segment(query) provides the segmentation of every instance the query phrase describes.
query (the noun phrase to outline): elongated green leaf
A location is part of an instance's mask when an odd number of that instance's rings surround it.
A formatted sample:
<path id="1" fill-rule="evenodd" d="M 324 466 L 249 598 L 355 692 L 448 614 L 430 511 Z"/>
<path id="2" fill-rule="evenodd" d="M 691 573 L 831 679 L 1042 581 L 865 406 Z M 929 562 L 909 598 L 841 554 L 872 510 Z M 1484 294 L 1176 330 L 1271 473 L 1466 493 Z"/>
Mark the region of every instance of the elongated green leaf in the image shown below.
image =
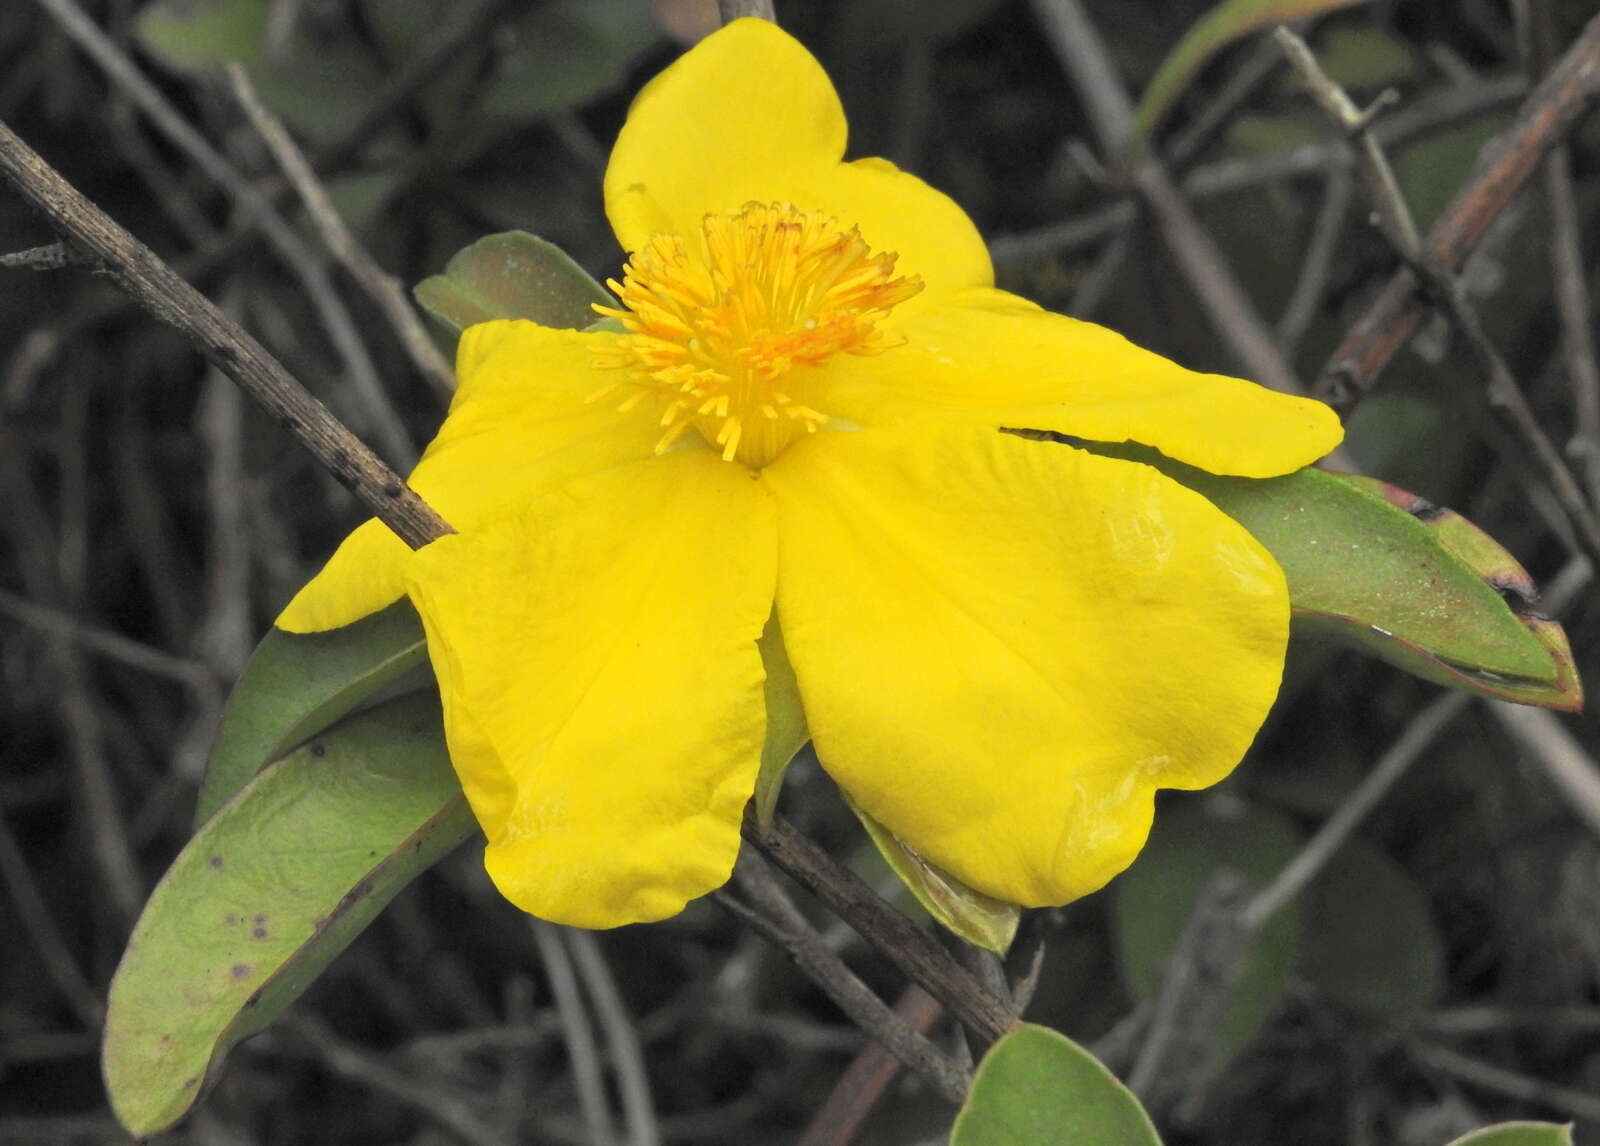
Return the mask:
<path id="1" fill-rule="evenodd" d="M 766 707 L 767 726 L 761 762 L 754 790 L 754 802 L 758 821 L 763 827 L 770 826 L 784 778 L 791 763 L 809 739 L 809 731 L 793 668 L 788 656 L 775 610 L 767 622 L 758 644 L 766 675 L 763 688 Z"/>
<path id="2" fill-rule="evenodd" d="M 170 1127 L 193 1106 L 229 1048 L 263 1027 L 295 1000 L 404 885 L 471 834 L 474 824 L 448 761 L 436 694 L 407 696 L 347 720 L 264 771 L 200 829 L 160 882 L 140 917 L 112 984 L 105 1027 L 104 1070 L 113 1110 L 130 1133 L 141 1137 Z"/>
<path id="3" fill-rule="evenodd" d="M 425 279 L 413 289 L 419 305 L 457 333 L 474 324 L 501 318 L 530 319 L 548 327 L 582 329 L 596 320 L 591 304 L 615 305 L 615 301 L 559 247 L 524 231 L 509 231 L 485 237 L 462 249 L 450 259 L 443 274 Z"/>
<path id="4" fill-rule="evenodd" d="M 1161 1146 L 1156 1130 L 1137 1099 L 1093 1055 L 1054 1030 L 1026 1023 L 1017 1027 L 994 1044 L 979 1066 L 968 1099 L 956 1119 L 950 1139 L 951 1146 Z"/>
<path id="5" fill-rule="evenodd" d="M 631 62 L 660 36 L 646 0 L 546 0 L 522 17 L 512 30 L 508 50 L 501 52 L 481 102 L 483 112 L 520 119 L 541 117 L 552 111 L 581 104 L 616 86 Z"/>
<path id="6" fill-rule="evenodd" d="M 1190 799 L 1160 808 L 1150 840 L 1132 867 L 1112 884 L 1113 933 L 1119 972 L 1131 995 L 1141 1000 L 1153 998 L 1159 989 L 1167 961 L 1177 947 L 1201 889 L 1220 867 L 1232 868 L 1258 888 L 1265 885 L 1300 849 L 1300 834 L 1287 820 L 1263 808 L 1231 802 Z M 1226 1065 L 1275 1011 L 1286 989 L 1300 949 L 1302 914 L 1299 904 L 1293 902 L 1267 922 L 1253 938 L 1231 998 L 1222 1013 L 1205 1070 L 1212 1075 Z"/>
<path id="7" fill-rule="evenodd" d="M 1449 1146 L 1573 1146 L 1572 1126 L 1537 1122 L 1508 1122 L 1476 1130 L 1452 1142 Z"/>
<path id="8" fill-rule="evenodd" d="M 1008 951 L 1016 933 L 1021 913 L 1019 906 L 997 900 L 973 889 L 929 862 L 891 831 L 860 808 L 841 790 L 843 796 L 866 830 L 872 842 L 892 870 L 928 914 L 953 933 L 969 943 L 1001 955 Z"/>
<path id="9" fill-rule="evenodd" d="M 1336 640 L 1365 650 L 1425 679 L 1505 700 L 1572 711 L 1582 707 L 1582 690 L 1563 628 L 1532 611 L 1538 595 L 1530 577 L 1502 546 L 1457 514 L 1375 479 L 1314 469 L 1262 480 L 1220 477 L 1174 462 L 1142 447 L 1093 445 L 1095 452 L 1146 462 L 1208 498 L 1252 533 L 1273 555 L 1287 574 L 1296 635 Z"/>
<path id="10" fill-rule="evenodd" d="M 1434 1004 L 1444 986 L 1444 948 L 1425 894 L 1400 866 L 1368 842 L 1357 838 L 1345 845 L 1307 890 L 1301 969 L 1325 996 L 1341 1005 L 1388 1023 L 1400 1022 Z"/>
<path id="11" fill-rule="evenodd" d="M 180 71 L 204 71 L 217 69 L 232 60 L 249 67 L 258 64 L 264 56 L 269 5 L 266 0 L 153 0 L 140 10 L 133 27 L 140 46 L 166 66 Z"/>
<path id="12" fill-rule="evenodd" d="M 274 628 L 264 637 L 238 681 L 225 708 L 201 788 L 196 815 L 196 826 L 204 823 L 267 764 L 333 722 L 410 669 L 424 663 L 426 647 L 421 623 L 409 601 L 403 601 L 347 627 L 317 634 L 292 634 Z"/>
<path id="13" fill-rule="evenodd" d="M 1168 55 L 1147 87 L 1137 109 L 1128 149 L 1129 156 L 1135 156 L 1146 147 L 1157 129 L 1183 92 L 1208 60 L 1225 45 L 1264 26 L 1295 20 L 1359 3 L 1364 0 L 1224 0 L 1195 23 Z"/>

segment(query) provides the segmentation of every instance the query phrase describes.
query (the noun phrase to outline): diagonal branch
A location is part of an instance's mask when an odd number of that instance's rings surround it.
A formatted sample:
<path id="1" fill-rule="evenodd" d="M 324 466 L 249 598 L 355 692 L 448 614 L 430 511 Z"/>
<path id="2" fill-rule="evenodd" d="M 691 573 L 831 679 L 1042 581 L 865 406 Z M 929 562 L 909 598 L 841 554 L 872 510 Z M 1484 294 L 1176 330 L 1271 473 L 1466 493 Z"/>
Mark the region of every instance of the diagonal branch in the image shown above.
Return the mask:
<path id="1" fill-rule="evenodd" d="M 325 467 L 411 547 L 417 548 L 454 530 L 278 362 L 259 342 L 64 179 L 0 121 L 0 174 L 47 218 L 70 245 L 95 261 L 118 285 L 154 315 L 193 342 L 205 358 L 249 393 Z"/>
<path id="2" fill-rule="evenodd" d="M 1474 177 L 1456 196 L 1428 234 L 1425 249 L 1428 260 L 1450 274 L 1458 273 L 1500 213 L 1522 188 L 1547 152 L 1559 145 L 1581 117 L 1600 97 L 1600 15 L 1595 15 L 1555 67 L 1525 100 L 1513 125 L 1484 148 Z M 1373 387 L 1379 375 L 1410 336 L 1428 309 L 1417 277 L 1408 266 L 1396 271 L 1328 360 L 1310 392 L 1347 417 Z"/>

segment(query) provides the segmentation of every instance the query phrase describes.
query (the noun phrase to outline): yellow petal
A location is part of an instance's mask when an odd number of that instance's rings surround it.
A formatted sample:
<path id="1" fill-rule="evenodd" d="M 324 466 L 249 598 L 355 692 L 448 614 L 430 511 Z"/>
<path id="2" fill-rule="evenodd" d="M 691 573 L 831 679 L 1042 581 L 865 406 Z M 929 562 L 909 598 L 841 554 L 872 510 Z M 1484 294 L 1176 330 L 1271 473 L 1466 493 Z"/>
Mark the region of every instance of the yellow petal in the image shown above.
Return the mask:
<path id="1" fill-rule="evenodd" d="M 738 849 L 740 818 L 754 785 L 763 743 L 762 666 L 756 643 L 771 609 L 777 544 L 771 500 L 745 470 L 704 451 L 684 451 L 592 475 L 542 499 L 531 511 L 427 546 L 411 561 L 406 583 L 427 629 L 430 657 L 439 680 L 452 759 L 488 840 L 487 870 L 508 900 L 541 918 L 578 926 L 605 927 L 666 917 L 726 880 Z"/>
<path id="2" fill-rule="evenodd" d="M 873 250 L 897 252 L 899 273 L 922 275 L 928 290 L 908 304 L 913 310 L 938 291 L 993 282 L 986 246 L 965 214 L 947 197 L 881 159 L 842 164 L 847 130 L 842 108 L 827 74 L 801 44 L 769 21 L 738 20 L 706 38 L 645 87 L 635 101 L 613 150 L 604 183 L 607 213 L 623 247 L 632 253 L 658 232 L 680 234 L 696 249 L 705 214 L 738 210 L 751 201 L 789 203 L 802 210 L 828 212 L 847 226 L 857 225 Z"/>
<path id="3" fill-rule="evenodd" d="M 457 368 L 460 384 L 444 423 L 409 478 L 409 484 L 457 530 L 464 531 L 529 504 L 534 497 L 573 478 L 650 455 L 661 432 L 650 409 L 618 414 L 615 400 L 587 401 L 616 375 L 591 365 L 597 348 L 615 336 L 544 328 L 531 322 L 497 321 L 468 328 L 459 342 Z M 277 626 L 293 632 L 312 632 L 343 626 L 391 604 L 403 595 L 402 578 L 411 551 L 375 518 L 358 527 L 277 618 Z"/>
<path id="4" fill-rule="evenodd" d="M 990 897 L 1025 905 L 1059 904 L 1096 890 L 1133 860 L 1148 833 L 1156 787 L 1200 788 L 1224 778 L 1245 751 L 1277 694 L 1290 612 L 1282 573 L 1258 542 L 1204 499 L 1143 465 L 998 433 L 946 428 L 922 434 L 885 430 L 819 434 L 794 446 L 763 473 L 780 509 L 778 611 L 819 758 L 855 802 L 939 867 Z"/>
<path id="5" fill-rule="evenodd" d="M 1284 395 L 1239 379 L 1190 371 L 1098 325 L 1046 312 L 1024 299 L 995 290 L 968 290 L 891 325 L 906 342 L 873 358 L 853 360 L 847 370 L 831 371 L 827 396 L 817 399 L 821 408 L 862 424 L 953 414 L 981 425 L 1050 430 L 1099 442 L 1135 441 L 1154 447 L 1173 458 L 1217 474 L 1262 478 L 1291 472 L 1323 456 L 1342 440 L 1342 428 L 1330 408 L 1320 402 Z"/>

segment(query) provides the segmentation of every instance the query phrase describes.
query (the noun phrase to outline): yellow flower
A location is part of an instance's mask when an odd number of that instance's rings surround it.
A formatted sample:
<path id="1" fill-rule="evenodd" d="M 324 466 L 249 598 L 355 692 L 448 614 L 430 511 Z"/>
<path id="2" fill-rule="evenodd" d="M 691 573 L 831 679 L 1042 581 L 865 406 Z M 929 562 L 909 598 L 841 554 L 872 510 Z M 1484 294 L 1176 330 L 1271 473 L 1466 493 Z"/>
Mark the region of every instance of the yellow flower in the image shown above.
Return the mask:
<path id="1" fill-rule="evenodd" d="M 412 554 L 377 521 L 359 527 L 277 621 L 295 632 L 337 628 L 410 594 L 425 623 L 453 760 L 488 841 L 487 869 L 510 901 L 544 918 L 591 927 L 663 918 L 727 879 L 767 730 L 759 638 L 771 619 L 781 631 L 819 758 L 859 806 L 968 886 L 1021 905 L 1059 904 L 1097 889 L 1132 860 L 1148 833 L 1156 787 L 1202 788 L 1226 776 L 1250 743 L 1279 687 L 1289 610 L 1282 573 L 1259 543 L 1200 496 L 1144 465 L 998 431 L 1023 426 L 1101 442 L 1136 441 L 1210 472 L 1263 478 L 1291 471 L 1332 449 L 1341 432 L 1327 408 L 1225 377 L 1189 372 L 1100 327 L 1051 314 L 995 288 L 984 242 L 954 202 L 881 159 L 841 162 L 847 129 L 835 92 L 815 59 L 776 26 L 744 19 L 709 37 L 651 83 L 633 105 L 605 173 L 605 208 L 630 261 L 617 290 L 622 331 L 557 331 L 526 322 L 491 322 L 466 331 L 459 349 L 460 393 L 410 481 L 460 531 Z"/>

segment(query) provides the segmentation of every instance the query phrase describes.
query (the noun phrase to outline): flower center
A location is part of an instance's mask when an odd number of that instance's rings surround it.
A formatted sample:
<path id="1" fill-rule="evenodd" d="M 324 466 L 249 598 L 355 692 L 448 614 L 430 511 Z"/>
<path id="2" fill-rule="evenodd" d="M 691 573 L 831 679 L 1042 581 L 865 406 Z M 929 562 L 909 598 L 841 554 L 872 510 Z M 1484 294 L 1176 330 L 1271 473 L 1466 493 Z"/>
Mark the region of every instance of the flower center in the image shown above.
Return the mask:
<path id="1" fill-rule="evenodd" d="M 828 418 L 807 401 L 817 386 L 805 368 L 818 366 L 837 353 L 871 356 L 899 343 L 875 329 L 892 308 L 923 289 L 920 277 L 893 277 L 897 254 L 872 252 L 854 226 L 845 231 L 835 219 L 780 203 L 749 203 L 739 211 L 707 215 L 703 222 L 704 256 L 694 255 L 680 235 L 658 234 L 628 260 L 621 283 L 609 281 L 623 307 L 594 307 L 597 312 L 620 320 L 627 334 L 595 360 L 598 367 L 627 371 L 626 378 L 602 388 L 595 400 L 625 387 L 624 412 L 651 396 L 660 403 L 663 434 L 656 451 L 661 453 L 691 427 L 722 452 L 723 459 L 759 469 L 802 434 L 813 432 Z"/>

